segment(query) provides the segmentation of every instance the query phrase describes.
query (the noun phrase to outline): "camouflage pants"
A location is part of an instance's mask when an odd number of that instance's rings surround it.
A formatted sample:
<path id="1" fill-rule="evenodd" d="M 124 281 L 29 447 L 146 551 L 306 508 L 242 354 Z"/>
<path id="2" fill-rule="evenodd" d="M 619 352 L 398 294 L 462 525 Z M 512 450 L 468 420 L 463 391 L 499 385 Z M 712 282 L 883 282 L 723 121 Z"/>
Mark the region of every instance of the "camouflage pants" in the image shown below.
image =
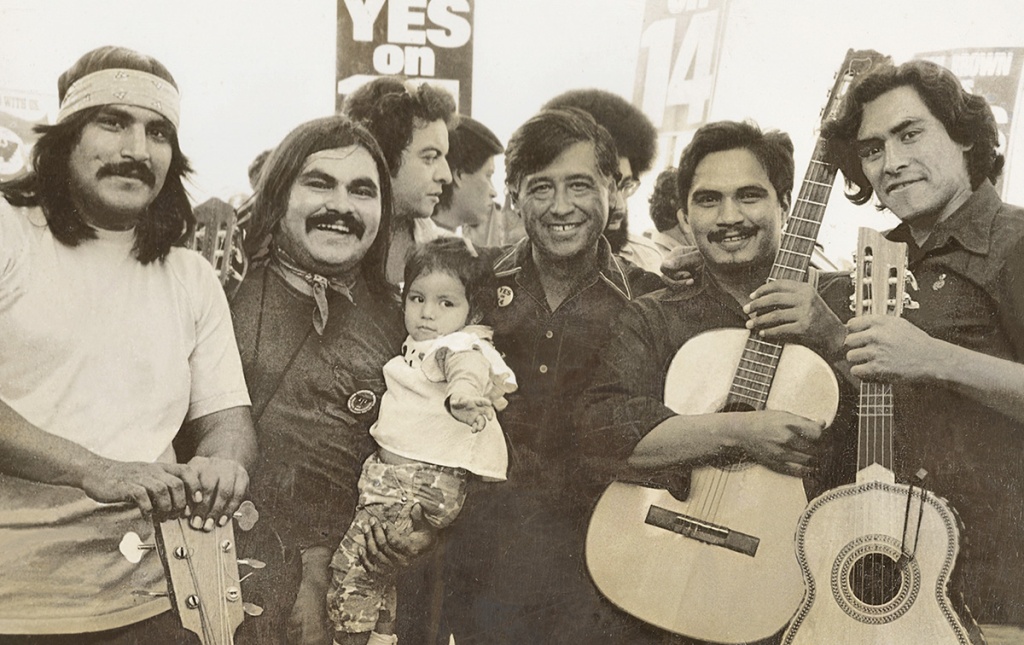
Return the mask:
<path id="1" fill-rule="evenodd" d="M 329 617 L 336 631 L 359 633 L 371 631 L 377 621 L 379 612 L 386 612 L 394 620 L 396 600 L 394 574 L 376 575 L 366 570 L 359 562 L 359 555 L 365 548 L 364 530 L 368 530 L 371 517 L 375 518 L 392 532 L 403 535 L 410 533 L 412 528 L 410 513 L 415 504 L 421 504 L 424 519 L 437 529 L 447 527 L 458 515 L 465 501 L 467 474 L 465 470 L 420 463 L 395 465 L 382 463 L 375 453 L 365 461 L 358 484 L 359 498 L 355 516 L 332 559 L 332 581 L 327 600 Z"/>

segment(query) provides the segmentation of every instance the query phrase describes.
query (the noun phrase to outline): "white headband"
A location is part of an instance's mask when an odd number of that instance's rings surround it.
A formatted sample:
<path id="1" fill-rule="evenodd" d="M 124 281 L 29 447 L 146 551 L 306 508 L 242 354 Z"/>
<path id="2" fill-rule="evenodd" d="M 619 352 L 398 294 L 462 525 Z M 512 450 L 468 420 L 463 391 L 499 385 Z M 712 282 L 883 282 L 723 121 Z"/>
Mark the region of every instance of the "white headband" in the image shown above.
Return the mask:
<path id="1" fill-rule="evenodd" d="M 157 76 L 141 71 L 121 68 L 101 70 L 87 75 L 77 80 L 69 87 L 61 104 L 56 120 L 59 124 L 72 114 L 87 108 L 102 105 L 119 104 L 132 105 L 152 110 L 162 115 L 177 129 L 179 124 L 180 106 L 180 97 L 176 88 L 169 82 Z"/>

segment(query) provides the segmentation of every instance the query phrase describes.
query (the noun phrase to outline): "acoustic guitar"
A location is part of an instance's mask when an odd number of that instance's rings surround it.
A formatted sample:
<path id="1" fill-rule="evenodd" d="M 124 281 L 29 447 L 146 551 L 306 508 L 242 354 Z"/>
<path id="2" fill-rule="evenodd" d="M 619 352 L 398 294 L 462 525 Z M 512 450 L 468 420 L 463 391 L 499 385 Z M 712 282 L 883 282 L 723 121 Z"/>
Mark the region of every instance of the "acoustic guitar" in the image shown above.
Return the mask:
<path id="1" fill-rule="evenodd" d="M 597 588 L 614 604 L 645 622 L 688 637 L 720 643 L 745 643 L 766 638 L 781 631 L 798 607 L 803 593 L 802 577 L 793 552 L 793 532 L 807 501 L 802 480 L 767 469 L 739 456 L 726 463 L 694 468 L 688 495 L 618 480 L 603 493 L 591 518 L 586 543 L 586 563 Z M 830 365 L 804 346 L 770 343 L 743 329 L 706 331 L 684 344 L 671 363 L 666 377 L 664 401 L 669 408 L 682 415 L 744 410 L 783 410 L 831 424 L 838 406 L 838 386 Z M 769 279 L 805 280 L 837 169 L 825 161 L 825 143 L 820 137 L 786 225 Z M 851 81 L 885 59 L 874 51 L 848 51 L 822 114 L 823 120 L 832 116 Z"/>
<path id="2" fill-rule="evenodd" d="M 830 490 L 813 500 L 796 525 L 796 553 L 806 586 L 804 599 L 783 638 L 786 645 L 848 644 L 853 645 L 970 645 L 970 638 L 947 597 L 946 590 L 959 548 L 959 522 L 945 501 L 914 484 L 896 484 L 893 468 L 893 397 L 890 384 L 863 382 L 859 392 L 857 483 Z M 860 228 L 855 289 L 855 310 L 858 315 L 877 314 L 900 316 L 905 303 L 906 244 L 891 242 L 872 229 Z"/>
<path id="3" fill-rule="evenodd" d="M 195 633 L 204 645 L 232 645 L 235 632 L 242 622 L 245 614 L 258 617 L 262 612 L 261 608 L 242 600 L 238 565 L 243 564 L 255 569 L 264 568 L 263 563 L 256 560 L 238 560 L 236 555 L 233 522 L 229 522 L 208 532 L 191 528 L 186 517 L 155 522 L 155 544 L 145 544 L 135 532 L 126 533 L 120 544 L 120 551 L 129 562 L 138 563 L 147 552 L 157 550 L 168 578 L 168 595 L 184 629 Z M 245 501 L 233 516 L 242 530 L 249 531 L 258 519 L 258 513 L 251 502 Z"/>

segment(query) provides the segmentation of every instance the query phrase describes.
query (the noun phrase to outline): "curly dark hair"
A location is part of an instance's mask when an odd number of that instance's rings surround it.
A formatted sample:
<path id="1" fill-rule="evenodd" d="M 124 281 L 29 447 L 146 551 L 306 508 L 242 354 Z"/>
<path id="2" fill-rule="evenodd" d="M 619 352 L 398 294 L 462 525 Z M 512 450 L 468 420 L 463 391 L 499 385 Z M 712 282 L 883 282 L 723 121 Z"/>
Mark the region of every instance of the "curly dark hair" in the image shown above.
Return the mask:
<path id="1" fill-rule="evenodd" d="M 445 236 L 417 246 L 410 252 L 404 271 L 404 283 L 402 293 L 403 304 L 414 280 L 421 275 L 437 271 L 447 273 L 459 280 L 464 286 L 469 307 L 469 320 L 479 320 L 497 304 L 496 290 L 492 286 L 494 275 L 491 263 L 471 249 L 465 238 Z"/>
<path id="2" fill-rule="evenodd" d="M 681 208 L 687 212 L 689 194 L 697 166 L 704 157 L 711 153 L 739 149 L 749 150 L 762 165 L 781 205 L 789 207 L 794 181 L 794 146 L 788 134 L 777 130 L 763 131 L 753 122 L 720 121 L 706 124 L 698 129 L 682 153 L 678 168 L 677 191 Z"/>
<path id="3" fill-rule="evenodd" d="M 14 206 L 40 206 L 55 239 L 68 247 L 96 237 L 95 231 L 81 216 L 74 204 L 68 164 L 72 150 L 79 144 L 84 129 L 105 106 L 99 105 L 73 113 L 58 124 L 36 126 L 35 131 L 41 134 L 32 151 L 33 171 L 25 176 L 0 185 L 0 191 Z M 143 264 L 164 259 L 174 245 L 182 245 L 191 238 L 195 227 L 195 220 L 183 181 L 191 171 L 189 162 L 180 149 L 176 130 L 172 126 L 170 140 L 172 156 L 162 190 L 139 218 L 135 228 L 134 256 Z M 162 78 L 177 87 L 169 71 L 153 58 L 125 48 L 108 46 L 99 48 L 84 55 L 62 75 L 57 83 L 60 100 L 74 81 L 90 73 L 104 69 L 120 68 L 144 71 Z"/>
<path id="4" fill-rule="evenodd" d="M 598 169 L 607 177 L 618 179 L 618 159 L 612 136 L 585 111 L 573 108 L 544 109 L 517 129 L 510 138 L 505 154 L 506 184 L 513 197 L 517 199 L 519 184 L 526 175 L 536 172 L 550 165 L 562 152 L 575 143 L 589 142 L 594 144 Z"/>
<path id="5" fill-rule="evenodd" d="M 971 147 L 964 153 L 972 190 L 976 190 L 986 178 L 995 183 L 1003 169 L 1004 156 L 996 151 L 998 144 L 998 131 L 992 110 L 985 98 L 965 91 L 957 77 L 949 70 L 930 61 L 916 60 L 897 65 L 883 65 L 857 80 L 844 99 L 838 115 L 823 126 L 821 135 L 826 141 L 826 158 L 843 172 L 848 187 L 847 198 L 856 205 L 864 204 L 872 197 L 873 189 L 863 171 L 857 145 L 857 136 L 862 121 L 864 106 L 888 91 L 901 87 L 913 87 L 934 117 L 941 122 L 950 138 L 959 144 Z"/>
<path id="6" fill-rule="evenodd" d="M 342 107 L 343 114 L 360 123 L 374 136 L 383 152 L 392 177 L 396 176 L 401 165 L 402 153 L 411 143 L 414 129 L 438 120 L 443 120 L 450 130 L 458 124 L 455 101 L 452 96 L 442 89 L 424 83 L 414 88 L 399 77 L 381 77 L 364 84 L 346 98 Z"/>
<path id="7" fill-rule="evenodd" d="M 390 178 L 384 156 L 372 135 L 363 127 L 341 114 L 305 122 L 296 127 L 271 152 L 259 177 L 252 209 L 251 229 L 245 240 L 246 251 L 254 258 L 261 256 L 286 212 L 293 185 L 309 156 L 319 151 L 356 145 L 366 148 L 374 160 L 380 180 L 381 219 L 377 235 L 360 264 L 362 274 L 372 292 L 390 295 L 392 288 L 384 277 L 392 223 L 392 199 Z"/>
<path id="8" fill-rule="evenodd" d="M 641 110 L 619 95 L 601 89 L 578 89 L 563 93 L 548 101 L 542 108 L 557 108 L 574 107 L 589 113 L 597 123 L 607 129 L 614 141 L 619 156 L 624 156 L 629 160 L 634 176 L 638 177 L 649 170 L 652 166 L 657 146 L 657 131 L 651 121 Z"/>
<path id="9" fill-rule="evenodd" d="M 677 211 L 681 208 L 677 190 L 678 169 L 671 167 L 662 171 L 657 177 L 653 191 L 649 199 L 649 215 L 660 233 L 678 226 Z"/>

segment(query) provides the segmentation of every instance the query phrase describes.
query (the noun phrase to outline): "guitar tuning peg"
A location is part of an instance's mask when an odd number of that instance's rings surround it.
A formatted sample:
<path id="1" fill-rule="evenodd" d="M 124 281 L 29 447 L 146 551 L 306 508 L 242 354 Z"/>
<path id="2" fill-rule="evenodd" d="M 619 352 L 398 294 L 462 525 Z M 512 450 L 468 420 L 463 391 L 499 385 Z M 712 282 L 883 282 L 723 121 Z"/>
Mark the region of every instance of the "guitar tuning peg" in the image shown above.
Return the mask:
<path id="1" fill-rule="evenodd" d="M 915 310 L 920 308 L 920 304 L 912 299 L 909 293 L 905 292 L 903 294 L 903 308 L 907 310 Z"/>
<path id="2" fill-rule="evenodd" d="M 119 550 L 125 559 L 134 564 L 138 564 L 141 560 L 144 553 L 155 549 L 157 545 L 144 543 L 136 532 L 128 532 L 123 537 L 119 544 Z"/>
<path id="3" fill-rule="evenodd" d="M 907 270 L 905 273 L 905 283 L 911 288 L 915 291 L 919 290 L 917 281 L 915 277 L 911 271 Z"/>
<path id="4" fill-rule="evenodd" d="M 240 506 L 233 516 L 238 521 L 238 525 L 241 530 L 246 531 L 250 531 L 259 519 L 259 513 L 251 501 L 245 500 Z"/>
<path id="5" fill-rule="evenodd" d="M 262 607 L 249 602 L 245 602 L 242 604 L 244 613 L 250 616 L 257 617 L 262 615 L 264 611 Z"/>
<path id="6" fill-rule="evenodd" d="M 263 562 L 255 559 L 238 559 L 237 562 L 240 565 L 245 565 L 257 570 L 265 568 L 266 564 Z"/>

